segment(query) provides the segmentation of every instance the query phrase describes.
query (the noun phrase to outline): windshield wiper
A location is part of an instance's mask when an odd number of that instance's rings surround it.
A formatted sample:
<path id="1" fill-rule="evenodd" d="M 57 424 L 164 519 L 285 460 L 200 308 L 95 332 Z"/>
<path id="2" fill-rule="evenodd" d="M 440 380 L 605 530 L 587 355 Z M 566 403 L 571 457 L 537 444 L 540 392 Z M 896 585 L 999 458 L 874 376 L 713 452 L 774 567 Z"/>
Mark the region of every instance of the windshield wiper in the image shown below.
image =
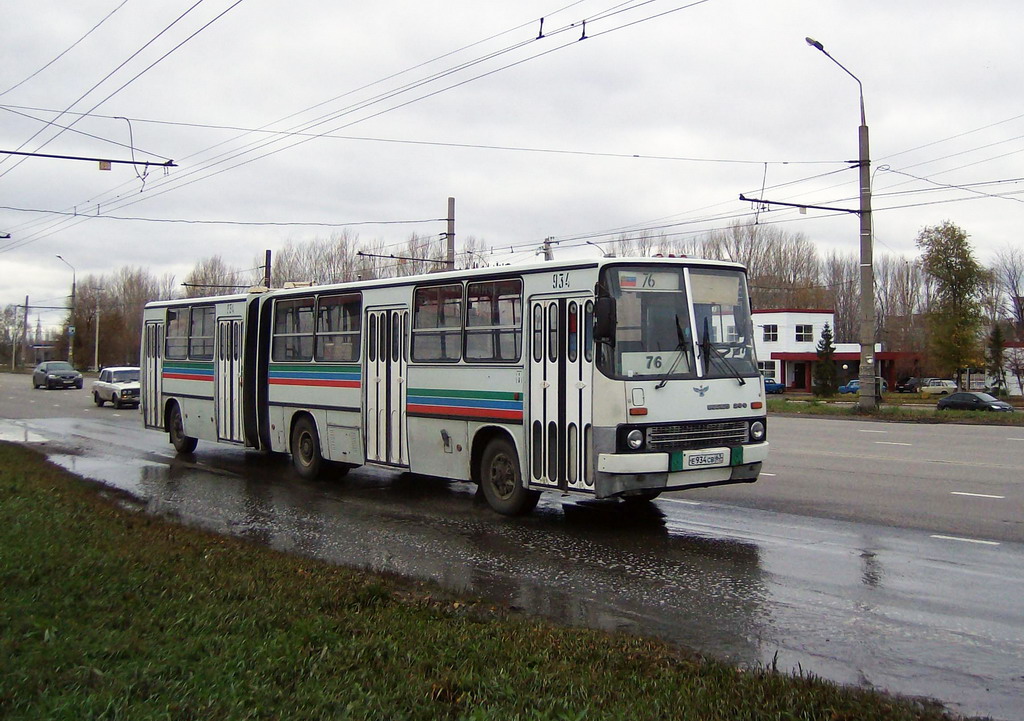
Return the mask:
<path id="1" fill-rule="evenodd" d="M 674 317 L 677 334 L 677 345 L 675 349 L 676 357 L 669 368 L 656 385 L 655 389 L 663 388 L 666 385 L 669 378 L 674 372 L 683 356 L 684 350 L 687 343 L 686 334 L 681 326 L 678 314 Z"/>
<path id="2" fill-rule="evenodd" d="M 709 328 L 709 323 L 708 318 L 704 318 L 704 331 L 701 343 L 701 347 L 704 364 L 704 372 L 706 376 L 710 368 L 710 362 L 712 357 L 717 357 L 726 368 L 732 377 L 738 380 L 740 386 L 745 385 L 746 381 L 731 363 L 726 355 L 716 346 L 711 342 Z"/>

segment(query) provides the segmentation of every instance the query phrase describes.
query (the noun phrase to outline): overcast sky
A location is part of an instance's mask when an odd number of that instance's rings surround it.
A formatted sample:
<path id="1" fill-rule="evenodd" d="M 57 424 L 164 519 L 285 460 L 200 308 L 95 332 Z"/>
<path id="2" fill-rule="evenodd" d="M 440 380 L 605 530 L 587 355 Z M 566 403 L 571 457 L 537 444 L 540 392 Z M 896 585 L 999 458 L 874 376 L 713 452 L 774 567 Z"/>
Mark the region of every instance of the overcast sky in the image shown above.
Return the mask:
<path id="1" fill-rule="evenodd" d="M 982 261 L 1020 238 L 1024 209 L 1024 107 L 1019 32 L 1024 16 L 1020 0 L 968 3 L 943 0 L 663 0 L 336 2 L 321 0 L 40 0 L 0 3 L 0 150 L 174 163 L 175 168 L 150 167 L 143 181 L 135 167 L 0 155 L 0 235 L 0 304 L 62 305 L 70 290 L 72 264 L 79 278 L 131 265 L 182 280 L 195 261 L 216 254 L 240 269 L 257 265 L 265 250 L 350 229 L 363 240 L 402 245 L 411 234 L 442 234 L 449 195 L 457 198 L 457 235 L 487 242 L 500 262 L 529 263 L 544 237 L 559 239 L 556 258 L 599 253 L 584 241 L 603 242 L 636 227 L 687 237 L 755 218 L 755 209 L 737 196 L 856 209 L 858 83 L 803 39 L 810 35 L 863 82 L 872 156 L 876 252 L 914 255 L 918 230 L 950 219 L 968 232 Z M 773 207 L 756 218 L 806 236 L 823 249 L 858 250 L 857 215 Z M 40 315 L 45 326 L 59 322 L 60 312 Z"/>

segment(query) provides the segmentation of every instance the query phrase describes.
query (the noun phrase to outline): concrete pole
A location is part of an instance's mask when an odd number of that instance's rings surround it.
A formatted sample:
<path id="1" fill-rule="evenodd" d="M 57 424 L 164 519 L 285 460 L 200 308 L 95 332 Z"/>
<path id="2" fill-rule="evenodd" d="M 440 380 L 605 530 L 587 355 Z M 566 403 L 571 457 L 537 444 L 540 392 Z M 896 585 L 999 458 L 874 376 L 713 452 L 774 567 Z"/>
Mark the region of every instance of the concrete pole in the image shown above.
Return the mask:
<path id="1" fill-rule="evenodd" d="M 455 197 L 448 197 L 447 225 L 447 249 L 446 264 L 450 270 L 455 270 Z"/>
<path id="2" fill-rule="evenodd" d="M 859 129 L 860 230 L 860 309 L 861 313 L 860 334 L 860 375 L 859 406 L 864 409 L 877 408 L 881 390 L 876 387 L 876 378 L 879 373 L 874 355 L 875 318 L 871 196 L 871 182 L 869 140 L 869 131 L 864 119 L 863 96 L 861 102 L 862 123 Z"/>
<path id="3" fill-rule="evenodd" d="M 98 289 L 94 289 L 96 293 L 95 320 L 94 355 L 94 370 L 98 372 L 100 369 L 98 361 L 99 337 L 100 311 L 99 296 Z"/>

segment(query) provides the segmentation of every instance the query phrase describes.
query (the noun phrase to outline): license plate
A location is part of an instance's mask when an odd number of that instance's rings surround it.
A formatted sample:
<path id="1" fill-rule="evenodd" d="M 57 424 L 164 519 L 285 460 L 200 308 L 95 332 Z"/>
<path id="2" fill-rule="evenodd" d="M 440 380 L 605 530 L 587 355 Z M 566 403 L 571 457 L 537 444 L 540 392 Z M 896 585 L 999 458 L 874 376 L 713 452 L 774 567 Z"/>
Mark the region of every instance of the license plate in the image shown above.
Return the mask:
<path id="1" fill-rule="evenodd" d="M 724 452 L 712 452 L 708 453 L 689 454 L 686 458 L 686 467 L 691 468 L 709 467 L 725 465 L 725 461 Z"/>

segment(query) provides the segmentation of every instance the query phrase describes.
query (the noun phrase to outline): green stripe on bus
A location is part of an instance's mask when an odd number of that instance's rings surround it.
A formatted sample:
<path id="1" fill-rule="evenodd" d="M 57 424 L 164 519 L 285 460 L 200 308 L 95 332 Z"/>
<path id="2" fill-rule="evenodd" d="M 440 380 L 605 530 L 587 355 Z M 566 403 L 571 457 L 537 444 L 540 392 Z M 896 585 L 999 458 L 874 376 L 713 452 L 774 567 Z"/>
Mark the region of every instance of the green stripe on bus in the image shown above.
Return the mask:
<path id="1" fill-rule="evenodd" d="M 522 400 L 522 393 L 516 392 L 486 391 L 439 389 L 430 389 L 410 388 L 408 391 L 409 395 L 444 398 L 462 398 L 496 400 Z"/>
<path id="2" fill-rule="evenodd" d="M 194 369 L 213 370 L 214 366 L 213 362 L 203 362 L 179 360 L 165 360 L 163 365 L 165 369 L 169 367 L 174 367 Z"/>
<path id="3" fill-rule="evenodd" d="M 290 364 L 271 363 L 270 366 L 273 370 L 289 372 L 307 372 L 319 370 L 327 370 L 344 372 L 349 373 L 358 373 L 362 368 L 358 365 L 344 365 L 324 363 Z"/>

